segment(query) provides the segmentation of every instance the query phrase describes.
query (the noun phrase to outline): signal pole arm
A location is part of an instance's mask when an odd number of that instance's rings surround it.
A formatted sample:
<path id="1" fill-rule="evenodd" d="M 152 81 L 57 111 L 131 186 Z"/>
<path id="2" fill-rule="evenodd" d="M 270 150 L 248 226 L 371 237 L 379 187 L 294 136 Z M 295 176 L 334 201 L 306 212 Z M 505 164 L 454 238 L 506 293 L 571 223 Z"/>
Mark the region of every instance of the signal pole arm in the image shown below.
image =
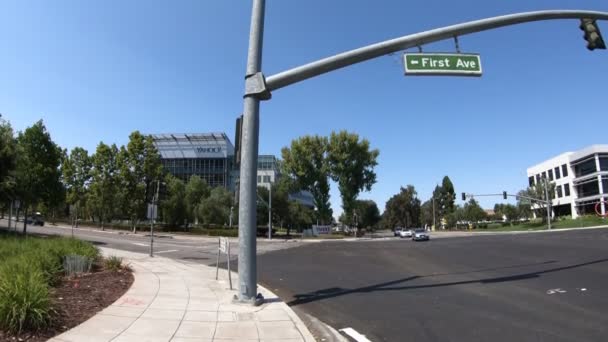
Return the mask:
<path id="1" fill-rule="evenodd" d="M 402 50 L 454 37 L 522 23 L 547 20 L 566 19 L 583 19 L 608 20 L 608 12 L 573 10 L 545 10 L 543 11 L 525 12 L 488 18 L 444 27 L 400 37 L 345 52 L 281 72 L 266 78 L 264 88 L 255 92 L 261 94 L 264 90 L 273 91 L 304 80 L 348 66 L 385 55 Z M 264 80 L 255 80 L 259 82 Z"/>

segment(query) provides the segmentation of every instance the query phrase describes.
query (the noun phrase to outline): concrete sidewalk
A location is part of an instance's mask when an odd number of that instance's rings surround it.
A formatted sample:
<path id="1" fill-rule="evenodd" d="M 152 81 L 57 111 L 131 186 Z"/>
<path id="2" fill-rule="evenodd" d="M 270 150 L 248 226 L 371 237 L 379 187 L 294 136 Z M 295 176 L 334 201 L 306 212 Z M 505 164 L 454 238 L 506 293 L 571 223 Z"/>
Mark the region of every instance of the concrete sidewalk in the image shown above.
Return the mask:
<path id="1" fill-rule="evenodd" d="M 142 342 L 245 341 L 316 341 L 296 314 L 274 294 L 259 286 L 259 290 L 264 296 L 268 303 L 255 307 L 249 304 L 236 304 L 231 302 L 236 290 L 229 290 L 227 271 L 220 269 L 220 280 L 215 281 L 215 268 L 194 263 L 181 262 L 161 257 L 151 258 L 144 254 L 101 248 L 104 255 L 115 255 L 123 258 L 134 270 L 135 281 L 126 294 L 109 307 L 84 323 L 50 340 L 54 342 L 118 342 L 131 341 Z M 237 276 L 233 272 L 233 284 L 237 283 Z"/>

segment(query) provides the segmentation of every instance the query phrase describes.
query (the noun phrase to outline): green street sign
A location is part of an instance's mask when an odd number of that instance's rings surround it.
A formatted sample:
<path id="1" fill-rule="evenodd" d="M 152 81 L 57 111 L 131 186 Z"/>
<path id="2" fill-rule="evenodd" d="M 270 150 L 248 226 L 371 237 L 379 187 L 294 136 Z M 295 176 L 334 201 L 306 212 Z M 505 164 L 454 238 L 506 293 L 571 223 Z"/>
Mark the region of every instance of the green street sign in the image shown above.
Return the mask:
<path id="1" fill-rule="evenodd" d="M 405 75 L 446 75 L 469 76 L 482 76 L 482 71 L 480 54 L 441 53 L 405 53 L 404 57 Z"/>

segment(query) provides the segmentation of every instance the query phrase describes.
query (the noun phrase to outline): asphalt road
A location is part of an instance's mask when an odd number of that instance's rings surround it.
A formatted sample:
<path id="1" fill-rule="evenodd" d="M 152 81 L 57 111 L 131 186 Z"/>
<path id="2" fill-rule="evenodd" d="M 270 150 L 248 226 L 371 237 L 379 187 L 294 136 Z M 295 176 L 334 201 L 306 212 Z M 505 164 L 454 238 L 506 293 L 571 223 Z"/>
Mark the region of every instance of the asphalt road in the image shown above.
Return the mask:
<path id="1" fill-rule="evenodd" d="M 276 293 L 294 308 L 312 315 L 337 329 L 349 327 L 375 341 L 608 341 L 608 228 L 565 232 L 450 238 L 419 242 L 404 240 L 361 242 L 332 242 L 305 245 L 301 247 L 264 254 L 258 258 L 261 283 Z"/>
<path id="2" fill-rule="evenodd" d="M 218 237 L 182 236 L 174 237 L 168 234 L 155 235 L 154 244 L 154 254 L 174 259 L 191 261 L 214 266 L 217 262 Z M 128 232 L 102 231 L 98 229 L 83 228 L 74 230 L 75 237 L 88 241 L 100 246 L 140 253 L 150 253 L 150 237 L 149 232 L 140 232 L 133 234 Z M 72 230 L 70 226 L 61 224 L 54 226 L 47 223 L 44 227 L 28 225 L 27 232 L 34 234 L 71 236 Z M 258 238 L 257 246 L 258 255 L 271 251 L 294 247 L 301 242 L 280 240 L 267 241 Z M 231 245 L 231 260 L 236 260 L 238 255 L 238 239 L 230 237 Z M 8 221 L 0 219 L 0 227 L 8 227 Z M 23 223 L 19 222 L 17 231 L 21 233 Z M 236 270 L 236 261 L 231 269 Z M 225 256 L 221 257 L 221 262 L 225 261 Z"/>

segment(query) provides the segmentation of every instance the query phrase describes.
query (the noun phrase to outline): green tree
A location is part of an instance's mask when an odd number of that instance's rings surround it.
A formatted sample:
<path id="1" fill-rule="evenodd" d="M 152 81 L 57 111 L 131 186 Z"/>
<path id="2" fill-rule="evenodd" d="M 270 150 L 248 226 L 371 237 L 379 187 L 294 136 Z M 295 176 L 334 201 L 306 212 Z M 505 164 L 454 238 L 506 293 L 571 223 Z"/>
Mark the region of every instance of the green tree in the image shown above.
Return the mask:
<path id="1" fill-rule="evenodd" d="M 64 157 L 61 167 L 62 172 L 63 182 L 66 188 L 66 202 L 71 205 L 74 205 L 76 210 L 79 210 L 85 207 L 86 197 L 88 188 L 91 178 L 92 161 L 86 150 L 80 147 L 74 147 L 70 153 Z M 79 216 L 83 216 L 80 212 Z"/>
<path id="2" fill-rule="evenodd" d="M 341 131 L 338 133 L 332 132 L 329 140 L 328 153 L 328 163 L 330 172 L 332 179 L 338 183 L 338 187 L 342 198 L 342 206 L 347 217 L 351 216 L 354 209 L 356 199 L 361 191 L 370 191 L 373 185 L 376 181 L 376 174 L 373 169 L 377 164 L 377 159 L 380 152 L 376 149 L 370 149 L 370 142 L 366 139 L 359 139 L 358 134 Z"/>
<path id="3" fill-rule="evenodd" d="M 455 208 L 455 204 L 454 206 L 456 196 L 454 188 L 452 182 L 448 176 L 444 176 L 441 186 L 436 186 L 433 192 L 433 196 L 435 203 L 435 208 L 436 224 L 440 224 L 442 219 L 447 219 L 447 215 L 454 212 Z"/>
<path id="4" fill-rule="evenodd" d="M 417 193 L 413 185 L 407 185 L 405 188 L 401 187 L 400 192 L 392 197 L 387 201 L 384 213 L 385 221 L 389 228 L 402 227 L 415 227 L 420 225 L 421 221 L 421 202 L 417 197 Z"/>
<path id="5" fill-rule="evenodd" d="M 185 189 L 185 199 L 187 215 L 189 222 L 195 222 L 197 218 L 198 207 L 203 199 L 207 198 L 210 194 L 210 189 L 205 180 L 201 179 L 199 176 L 195 175 L 190 178 Z"/>
<path id="6" fill-rule="evenodd" d="M 138 131 L 133 131 L 129 137 L 129 142 L 126 147 L 121 147 L 117 160 L 120 175 L 119 180 L 121 192 L 120 191 L 123 212 L 129 219 L 135 232 L 138 221 L 146 219 L 147 204 L 151 202 L 156 191 L 156 186 L 155 182 L 160 180 L 162 172 L 159 154 L 154 145 L 151 137 L 147 137 L 143 135 Z"/>
<path id="7" fill-rule="evenodd" d="M 91 181 L 89 195 L 86 201 L 90 201 L 89 205 L 93 212 L 99 219 L 103 231 L 106 222 L 110 222 L 114 217 L 115 212 L 117 205 L 116 201 L 118 194 L 119 181 L 118 176 L 119 170 L 117 160 L 119 151 L 115 144 L 109 146 L 100 141 L 94 154 L 91 159 Z"/>
<path id="8" fill-rule="evenodd" d="M 547 182 L 541 180 L 541 182 L 536 182 L 533 186 L 529 187 L 525 190 L 518 192 L 518 195 L 525 196 L 536 200 L 532 200 L 518 196 L 518 206 L 523 209 L 523 207 L 528 206 L 529 210 L 525 210 L 521 213 L 529 217 L 533 209 L 538 214 L 546 224 L 547 218 L 546 211 L 547 206 L 546 201 L 550 202 L 555 198 L 556 184 L 552 182 L 546 181 Z M 547 193 L 544 189 L 547 188 Z M 548 198 L 546 197 L 548 191 Z"/>
<path id="9" fill-rule="evenodd" d="M 161 203 L 161 210 L 164 221 L 169 224 L 175 226 L 179 226 L 183 224 L 187 218 L 187 211 L 185 197 L 186 190 L 184 182 L 180 179 L 169 174 L 165 178 L 167 196 Z"/>
<path id="10" fill-rule="evenodd" d="M 233 204 L 233 195 L 227 190 L 222 187 L 214 187 L 210 192 L 209 196 L 202 200 L 198 208 L 198 219 L 206 224 L 227 225 L 229 221 L 230 213 L 230 209 Z"/>
<path id="11" fill-rule="evenodd" d="M 327 161 L 328 139 L 317 135 L 313 136 L 307 135 L 292 141 L 290 147 L 283 147 L 282 154 L 283 161 L 282 165 L 284 173 L 291 177 L 295 182 L 298 190 L 307 190 L 311 192 L 318 215 L 319 220 L 323 223 L 327 223 L 331 221 L 332 212 L 329 201 L 330 197 L 329 192 L 330 188 L 329 183 L 329 166 Z"/>
<path id="12" fill-rule="evenodd" d="M 357 200 L 355 204 L 355 212 L 357 215 L 357 222 L 359 227 L 366 228 L 370 228 L 375 229 L 377 226 L 381 218 L 379 210 L 376 203 L 372 200 Z"/>
<path id="13" fill-rule="evenodd" d="M 286 218 L 286 224 L 288 228 L 288 234 L 289 236 L 291 228 L 301 232 L 304 229 L 310 228 L 313 223 L 314 214 L 313 210 L 307 207 L 296 201 L 289 201 L 288 207 L 289 213 Z"/>
<path id="14" fill-rule="evenodd" d="M 13 194 L 15 186 L 15 174 L 17 145 L 13 130 L 9 122 L 4 120 L 0 114 L 0 193 L 0 201 L 5 202 L 13 197 Z"/>
<path id="15" fill-rule="evenodd" d="M 471 198 L 468 203 L 465 203 L 464 208 L 464 219 L 468 221 L 476 223 L 486 218 L 487 214 L 474 198 Z"/>
<path id="16" fill-rule="evenodd" d="M 41 202 L 50 201 L 56 198 L 58 191 L 61 191 L 60 172 L 61 149 L 53 142 L 42 120 L 31 126 L 17 136 L 17 154 L 15 180 L 17 194 L 20 198 L 27 218 L 28 207 L 34 207 Z M 23 231 L 25 235 L 27 229 L 27 220 L 24 220 Z"/>

